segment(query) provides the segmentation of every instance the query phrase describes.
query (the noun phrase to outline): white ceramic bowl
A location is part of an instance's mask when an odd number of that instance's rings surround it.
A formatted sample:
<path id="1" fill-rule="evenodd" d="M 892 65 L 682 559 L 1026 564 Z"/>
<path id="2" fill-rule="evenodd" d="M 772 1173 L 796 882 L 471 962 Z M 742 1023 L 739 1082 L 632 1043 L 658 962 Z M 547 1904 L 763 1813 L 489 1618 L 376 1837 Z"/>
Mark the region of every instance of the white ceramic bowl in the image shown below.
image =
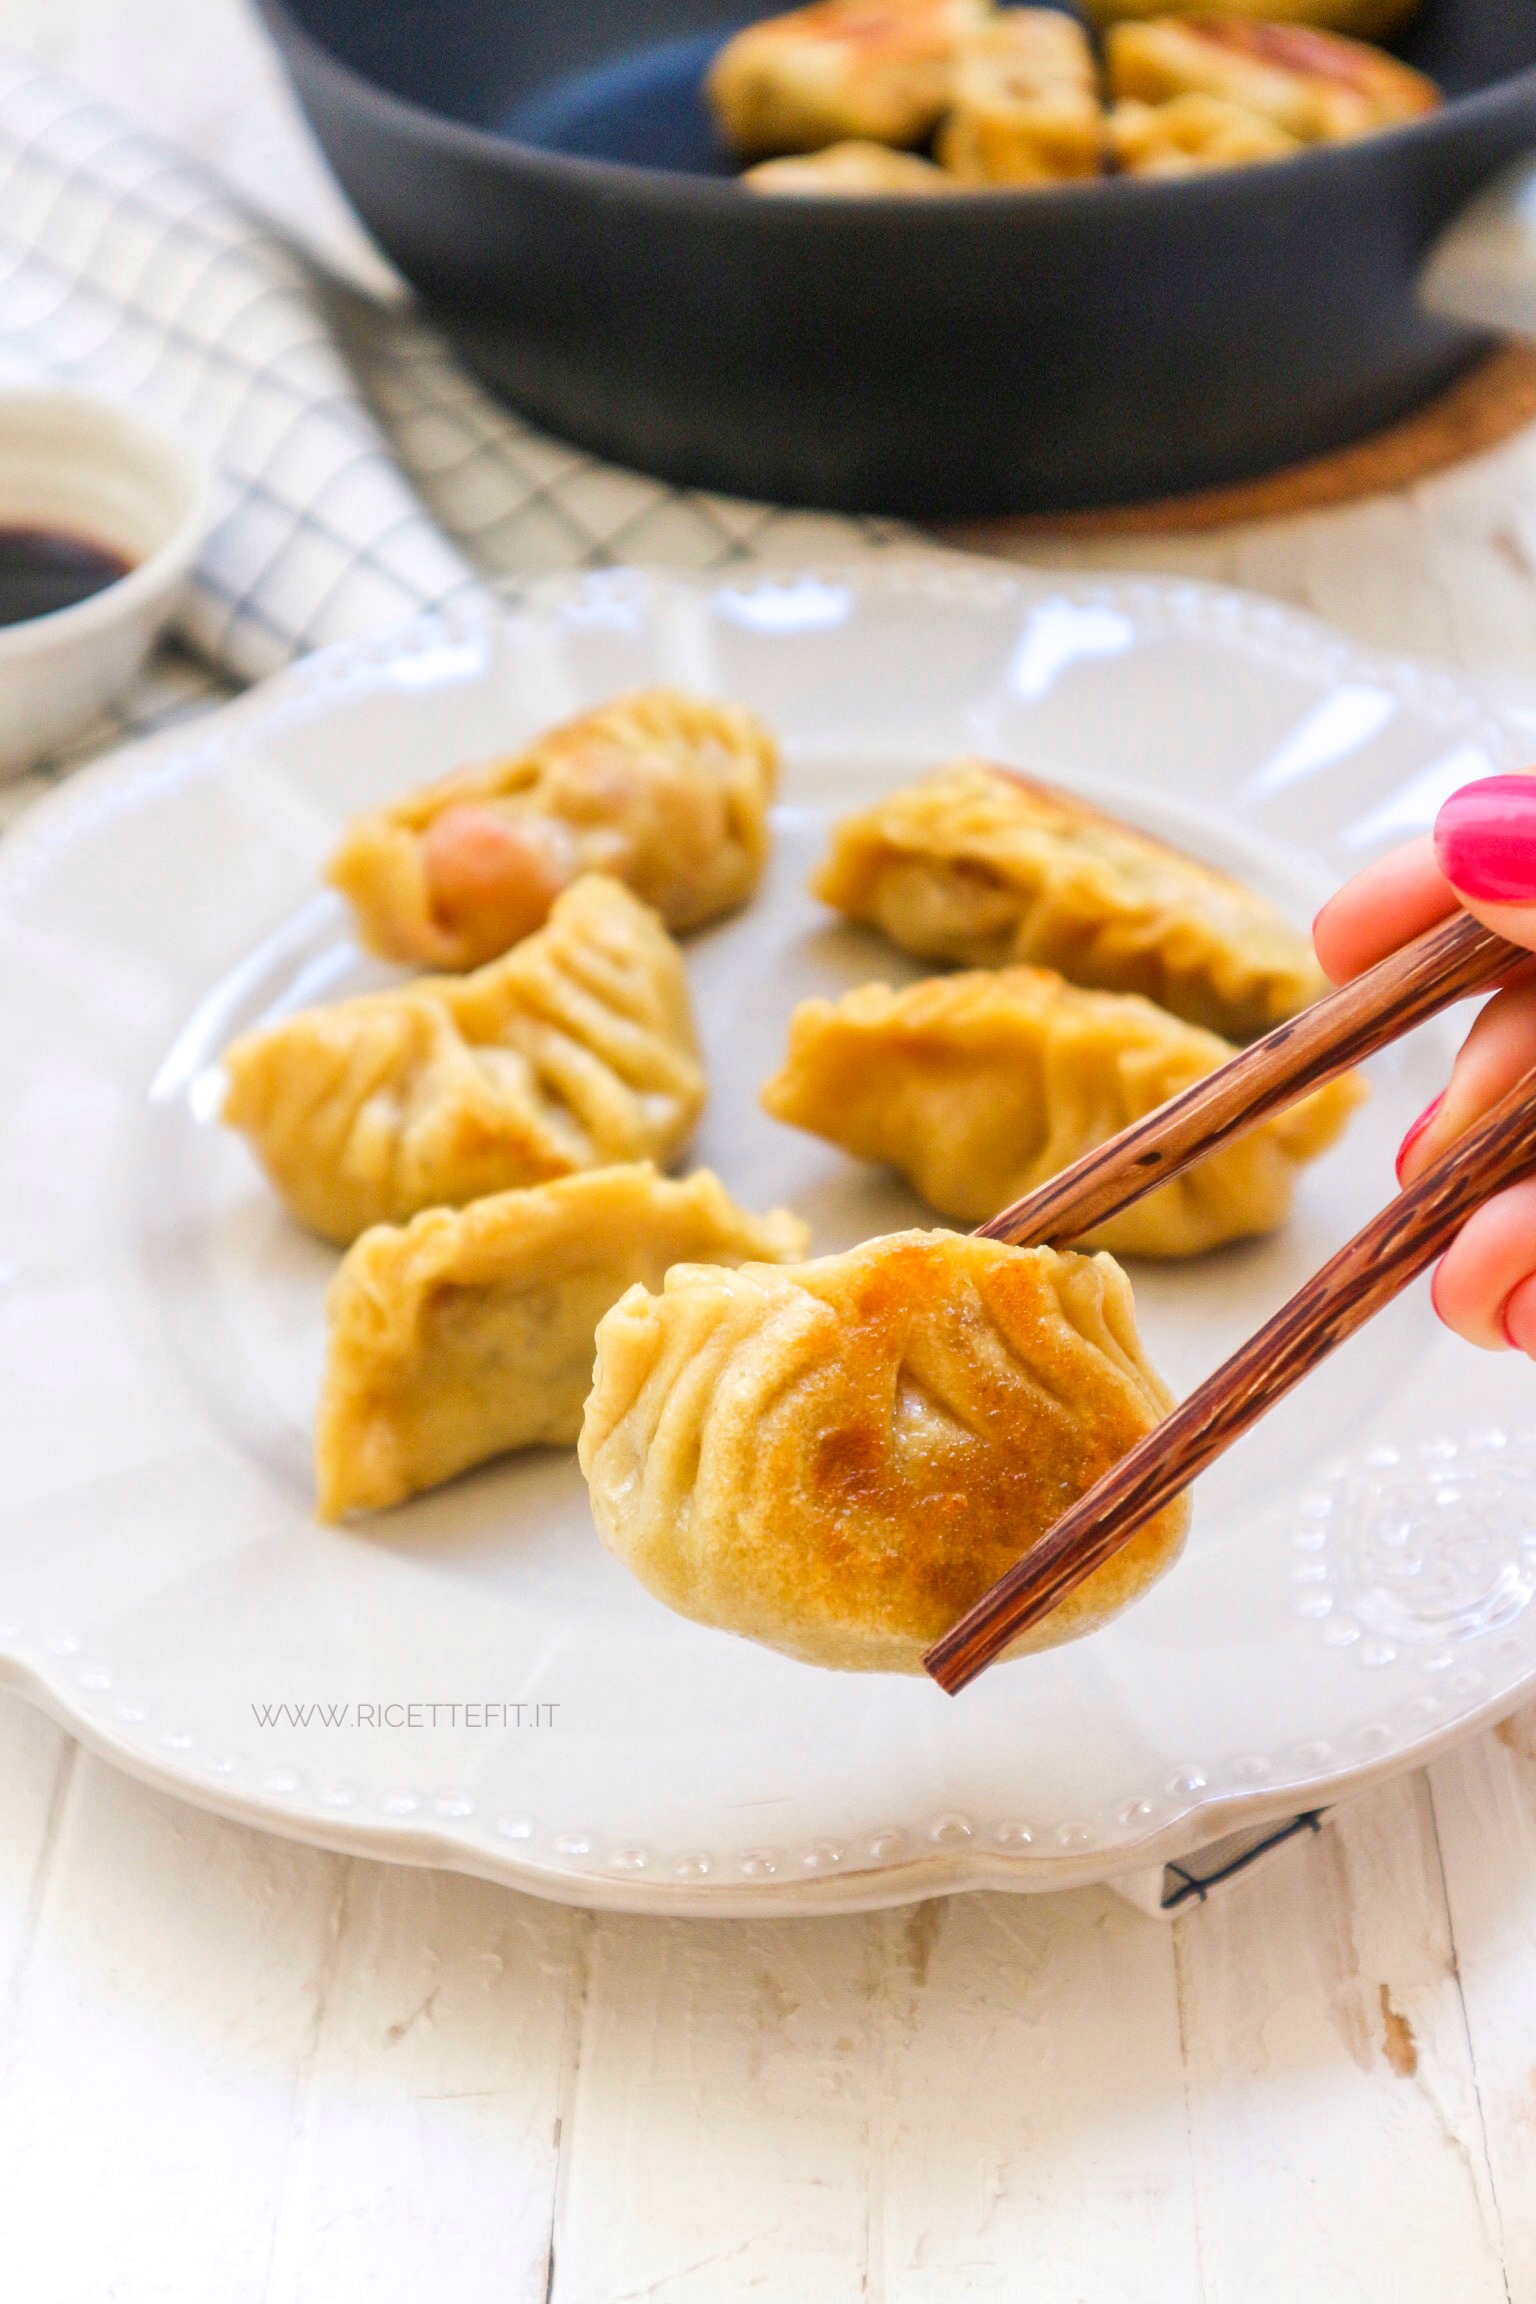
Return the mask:
<path id="1" fill-rule="evenodd" d="M 206 528 L 210 485 L 203 466 L 167 434 L 113 402 L 61 387 L 0 388 L 0 525 L 34 524 L 67 528 L 115 549 L 133 564 L 129 573 L 75 606 L 0 628 L 0 775 L 15 775 L 65 744 L 129 684 L 175 609 Z"/>

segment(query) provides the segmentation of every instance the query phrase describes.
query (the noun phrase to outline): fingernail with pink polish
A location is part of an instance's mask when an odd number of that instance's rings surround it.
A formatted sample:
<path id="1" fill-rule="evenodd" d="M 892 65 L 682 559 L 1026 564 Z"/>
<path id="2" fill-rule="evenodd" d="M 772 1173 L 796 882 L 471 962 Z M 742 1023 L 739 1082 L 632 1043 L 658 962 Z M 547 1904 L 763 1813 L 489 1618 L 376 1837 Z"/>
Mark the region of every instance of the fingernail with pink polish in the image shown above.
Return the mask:
<path id="1" fill-rule="evenodd" d="M 1536 775 L 1506 774 L 1478 780 L 1453 793 L 1441 808 L 1434 827 L 1434 848 L 1442 871 L 1458 892 L 1476 902 L 1536 905 Z"/>
<path id="2" fill-rule="evenodd" d="M 1401 1184 L 1408 1155 L 1430 1125 L 1444 1102 L 1444 1091 L 1435 1098 L 1413 1122 L 1405 1134 L 1397 1153 L 1395 1162 L 1397 1180 Z"/>

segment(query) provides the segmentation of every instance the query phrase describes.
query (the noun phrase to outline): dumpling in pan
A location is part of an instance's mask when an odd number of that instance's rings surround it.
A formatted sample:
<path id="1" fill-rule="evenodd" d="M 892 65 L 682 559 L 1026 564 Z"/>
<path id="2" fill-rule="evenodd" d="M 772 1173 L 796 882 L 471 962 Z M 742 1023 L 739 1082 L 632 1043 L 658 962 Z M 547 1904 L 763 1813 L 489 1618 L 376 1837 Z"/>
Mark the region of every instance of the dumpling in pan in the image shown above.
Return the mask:
<path id="1" fill-rule="evenodd" d="M 1218 98 L 1269 121 L 1302 144 L 1348 140 L 1422 116 L 1441 102 L 1436 84 L 1378 48 L 1305 25 L 1255 21 L 1239 16 L 1212 15 L 1187 18 L 1172 16 L 1114 26 L 1106 37 L 1106 68 L 1112 96 L 1158 104 L 1193 92 Z"/>
<path id="2" fill-rule="evenodd" d="M 1049 971 L 1021 967 L 925 980 L 901 990 L 869 984 L 834 1002 L 813 999 L 794 1011 L 785 1066 L 761 1091 L 770 1115 L 819 1135 L 859 1157 L 898 1168 L 936 1211 L 972 1223 L 983 1222 L 1231 1057 L 1231 1045 L 1135 996 L 1079 990 Z M 1084 1244 L 1122 1254 L 1177 1258 L 1277 1228 L 1289 1214 L 1298 1167 L 1336 1140 L 1363 1090 L 1349 1077 L 1331 1083 L 1093 1231 Z"/>
<path id="3" fill-rule="evenodd" d="M 226 1055 L 225 1121 L 244 1132 L 276 1190 L 301 1223 L 345 1243 L 374 1223 L 400 1223 L 432 1204 L 459 1205 L 484 1195 L 617 1162 L 675 1157 L 690 1135 L 706 1094 L 680 953 L 654 914 L 614 880 L 591 874 L 558 898 L 546 926 L 491 966 L 465 977 L 438 977 L 302 1012 L 234 1043 Z"/>
<path id="4" fill-rule="evenodd" d="M 1327 986 L 1306 938 L 1286 924 L 1267 902 L 1224 874 L 1048 785 L 971 760 L 946 768 L 838 825 L 829 857 L 810 885 L 822 900 L 923 958 L 992 968 L 1016 961 L 1044 965 L 1087 987 L 1139 992 L 1178 1015 L 1239 1042 L 1251 1039 L 1310 1004 Z"/>
<path id="5" fill-rule="evenodd" d="M 941 165 L 972 185 L 1045 184 L 1099 175 L 1104 161 L 1104 120 L 1100 104 L 1097 67 L 1085 33 L 1071 17 L 1051 8 L 1010 8 L 965 42 L 955 68 L 951 105 L 934 147 Z"/>
<path id="6" fill-rule="evenodd" d="M 1224 0 L 1223 16 L 1308 25 L 1368 42 L 1390 41 L 1418 14 L 1422 0 Z M 1169 13 L 1167 0 L 1086 0 L 1087 13 L 1101 27 L 1123 20 L 1165 16 Z"/>
<path id="7" fill-rule="evenodd" d="M 914 1230 L 793 1267 L 674 1268 L 659 1295 L 634 1287 L 604 1317 L 579 1449 L 601 1538 L 653 1594 L 677 1612 L 827 1667 L 915 1672 L 924 1648 L 955 1622 L 1173 1403 L 1139 1343 L 1129 1282 L 1112 1260 Z M 1179 1499 L 1017 1645 L 1039 1648 L 1088 1633 L 1140 1594 L 1178 1555 L 1189 1519 Z"/>
<path id="8" fill-rule="evenodd" d="M 817 4 L 750 24 L 724 45 L 709 71 L 705 89 L 711 111 L 736 150 L 747 157 L 816 149 L 851 138 L 902 147 L 918 145 L 931 134 L 948 101 L 954 59 L 961 38 L 989 19 L 988 0 L 817 0 Z"/>
<path id="9" fill-rule="evenodd" d="M 543 923 L 556 896 L 582 873 L 599 870 L 622 880 L 676 932 L 690 930 L 743 903 L 757 886 L 769 850 L 767 812 L 777 781 L 778 753 L 770 734 L 750 712 L 666 688 L 627 694 L 550 732 L 515 756 L 456 773 L 352 822 L 327 874 L 352 905 L 363 944 L 386 960 L 445 969 L 473 968 L 493 959 Z"/>
<path id="10" fill-rule="evenodd" d="M 955 178 L 916 153 L 851 139 L 808 154 L 794 154 L 768 160 L 746 170 L 739 181 L 753 193 L 785 197 L 835 195 L 847 197 L 918 196 L 952 193 L 960 188 Z"/>
<path id="11" fill-rule="evenodd" d="M 1253 165 L 1292 156 L 1303 148 L 1298 139 L 1262 116 L 1215 96 L 1190 93 L 1160 104 L 1146 104 L 1130 98 L 1115 106 L 1108 117 L 1109 147 L 1117 169 L 1124 174 L 1157 177 L 1183 176 L 1221 168 Z"/>
<path id="12" fill-rule="evenodd" d="M 510 1449 L 575 1443 L 592 1377 L 595 1331 L 602 1316 L 631 1284 L 658 1288 L 672 1263 L 788 1262 L 806 1252 L 808 1228 L 785 1210 L 758 1217 L 739 1208 L 707 1170 L 677 1183 L 640 1164 L 606 1168 L 481 1199 L 462 1209 L 431 1208 L 402 1228 L 375 1226 L 353 1244 L 327 1293 L 328 1351 L 315 1438 L 319 1509 L 325 1519 L 385 1508 Z"/>

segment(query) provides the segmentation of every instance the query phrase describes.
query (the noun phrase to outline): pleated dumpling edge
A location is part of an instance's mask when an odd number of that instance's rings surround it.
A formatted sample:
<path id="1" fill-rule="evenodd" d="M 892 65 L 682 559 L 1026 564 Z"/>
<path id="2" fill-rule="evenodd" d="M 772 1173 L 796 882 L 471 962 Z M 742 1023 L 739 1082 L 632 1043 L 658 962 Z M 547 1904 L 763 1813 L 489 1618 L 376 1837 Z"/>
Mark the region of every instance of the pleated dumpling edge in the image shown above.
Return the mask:
<path id="1" fill-rule="evenodd" d="M 558 899 L 545 926 L 497 961 L 467 977 L 440 976 L 310 1009 L 238 1040 L 226 1053 L 225 1122 L 242 1131 L 276 1191 L 300 1222 L 344 1244 L 375 1223 L 401 1223 L 432 1204 L 458 1205 L 491 1193 L 617 1162 L 650 1159 L 664 1166 L 684 1148 L 706 1100 L 706 1084 L 681 954 L 657 916 L 612 878 L 587 874 Z"/>
<path id="2" fill-rule="evenodd" d="M 1084 988 L 1140 993 L 1186 1021 L 1244 1043 L 1312 1003 L 1327 987 L 1307 939 L 1258 894 L 1213 866 L 1050 785 L 980 760 L 962 760 L 907 786 L 835 826 L 830 853 L 810 884 L 821 900 L 922 958 L 973 967 L 1044 966 Z"/>
<path id="3" fill-rule="evenodd" d="M 1231 1044 L 1136 995 L 1084 991 L 1049 970 L 1018 966 L 995 971 L 969 970 L 893 988 L 879 982 L 799 1005 L 792 1015 L 784 1064 L 760 1092 L 770 1116 L 829 1140 L 854 1156 L 896 1168 L 942 1216 L 981 1224 L 1230 1059 Z M 1250 1131 L 1094 1231 L 1082 1245 L 1135 1256 L 1186 1257 L 1277 1229 L 1289 1216 L 1300 1168 L 1335 1142 L 1366 1090 L 1356 1075 L 1345 1075 Z"/>
<path id="4" fill-rule="evenodd" d="M 1019 1249 L 945 1232 L 905 1232 L 793 1267 L 674 1268 L 659 1294 L 633 1287 L 599 1324 L 597 1371 L 578 1446 L 602 1540 L 668 1608 L 818 1665 L 847 1670 L 917 1672 L 923 1652 L 1173 1405 L 1140 1344 L 1129 1282 L 1111 1257 Z M 1020 1645 L 1034 1649 L 1085 1635 L 1138 1596 L 1176 1559 L 1188 1527 L 1188 1502 L 1173 1503 Z"/>

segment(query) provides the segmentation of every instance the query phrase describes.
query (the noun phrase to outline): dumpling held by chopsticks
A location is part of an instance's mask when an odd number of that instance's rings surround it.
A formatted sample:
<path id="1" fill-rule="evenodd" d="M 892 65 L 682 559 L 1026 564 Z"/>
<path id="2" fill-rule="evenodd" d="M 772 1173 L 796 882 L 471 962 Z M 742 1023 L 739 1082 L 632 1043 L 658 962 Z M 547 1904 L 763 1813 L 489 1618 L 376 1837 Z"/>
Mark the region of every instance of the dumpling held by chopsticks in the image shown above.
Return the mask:
<path id="1" fill-rule="evenodd" d="M 1173 1403 L 1140 1344 L 1129 1283 L 1113 1260 L 1042 1248 L 1019 1250 L 947 1233 L 904 1232 L 795 1267 L 673 1268 L 660 1294 L 632 1287 L 599 1325 L 597 1370 L 578 1446 L 602 1540 L 669 1608 L 815 1663 L 848 1670 L 918 1671 L 921 1656 Z M 1090 1632 L 1143 1591 L 1179 1554 L 1189 1510 L 1180 1498 L 1076 1591 L 1021 1645 L 1043 1647 Z"/>

